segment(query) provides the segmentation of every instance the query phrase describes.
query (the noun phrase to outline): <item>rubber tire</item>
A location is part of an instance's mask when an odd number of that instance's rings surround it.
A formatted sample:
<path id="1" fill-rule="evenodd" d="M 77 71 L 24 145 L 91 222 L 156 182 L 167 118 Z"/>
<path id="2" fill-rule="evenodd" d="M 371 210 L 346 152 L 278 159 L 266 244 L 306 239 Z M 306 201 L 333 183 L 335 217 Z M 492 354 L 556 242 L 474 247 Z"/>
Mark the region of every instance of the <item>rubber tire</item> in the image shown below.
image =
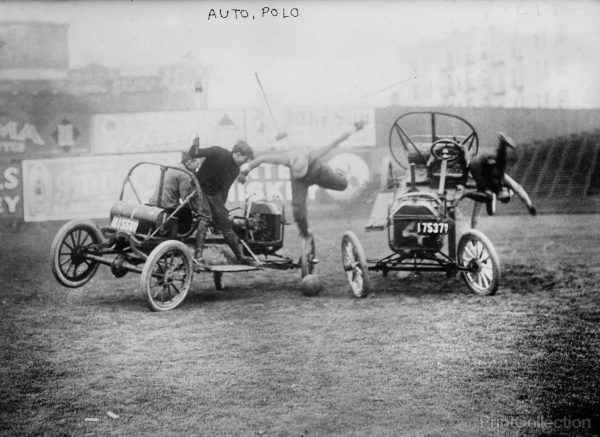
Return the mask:
<path id="1" fill-rule="evenodd" d="M 316 274 L 316 265 L 311 262 L 315 257 L 316 253 L 316 248 L 314 236 L 311 239 L 312 244 L 309 253 L 306 252 L 304 245 L 305 245 L 305 241 L 303 239 L 302 246 L 302 250 L 300 259 L 301 269 L 301 279 L 310 274 Z"/>
<path id="2" fill-rule="evenodd" d="M 66 277 L 60 264 L 60 250 L 66 238 L 75 231 L 79 230 L 86 231 L 88 235 L 92 237 L 92 244 L 98 244 L 102 242 L 103 238 L 100 232 L 91 220 L 83 219 L 75 219 L 64 224 L 57 232 L 52 242 L 50 251 L 51 265 L 52 272 L 55 278 L 61 285 L 72 288 L 80 287 L 87 283 L 95 274 L 98 268 L 99 263 L 95 261 L 91 261 L 90 267 L 83 277 L 76 280 Z"/>
<path id="3" fill-rule="evenodd" d="M 471 291 L 481 296 L 494 295 L 498 290 L 501 274 L 499 258 L 493 245 L 487 236 L 480 231 L 475 229 L 471 229 L 462 235 L 457 246 L 457 264 L 464 267 L 464 250 L 468 242 L 474 240 L 481 244 L 485 250 L 489 254 L 490 266 L 492 269 L 492 276 L 491 281 L 487 287 L 478 287 L 473 279 L 469 277 L 470 273 L 465 272 L 461 272 L 461 276 Z"/>
<path id="4" fill-rule="evenodd" d="M 360 298 L 365 298 L 368 294 L 370 290 L 370 279 L 364 250 L 357 236 L 352 231 L 348 231 L 343 234 L 341 244 L 342 258 L 342 262 L 347 279 L 350 286 L 350 290 L 355 297 Z M 347 269 L 345 256 L 346 250 L 346 245 L 351 244 L 354 248 L 353 252 L 354 258 L 353 262 L 357 263 L 353 270 L 360 273 L 362 277 L 362 284 L 359 286 L 353 282 L 350 273 Z"/>
<path id="5" fill-rule="evenodd" d="M 189 291 L 192 282 L 193 270 L 192 260 L 189 249 L 184 243 L 174 240 L 167 240 L 155 247 L 150 254 L 144 265 L 141 276 L 141 292 L 146 298 L 149 308 L 154 311 L 166 311 L 174 309 L 182 303 Z M 174 251 L 184 261 L 183 265 L 185 269 L 184 281 L 182 289 L 174 300 L 167 304 L 159 303 L 152 295 L 152 273 L 156 265 L 166 253 Z"/>

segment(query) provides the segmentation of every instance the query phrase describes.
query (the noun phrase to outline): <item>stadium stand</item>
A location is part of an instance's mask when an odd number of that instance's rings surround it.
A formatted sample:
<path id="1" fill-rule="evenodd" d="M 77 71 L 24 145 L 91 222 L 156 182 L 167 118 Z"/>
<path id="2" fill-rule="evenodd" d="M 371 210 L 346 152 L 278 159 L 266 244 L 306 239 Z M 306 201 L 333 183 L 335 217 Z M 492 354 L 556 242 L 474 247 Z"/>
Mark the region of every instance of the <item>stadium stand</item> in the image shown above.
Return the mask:
<path id="1" fill-rule="evenodd" d="M 517 180 L 531 196 L 532 200 L 546 212 L 557 212 L 567 208 L 581 212 L 600 212 L 600 129 L 592 132 L 584 132 L 520 145 L 515 154 L 509 158 L 509 166 L 507 172 Z M 517 202 L 513 202 L 502 207 L 504 213 L 526 213 L 525 209 Z"/>

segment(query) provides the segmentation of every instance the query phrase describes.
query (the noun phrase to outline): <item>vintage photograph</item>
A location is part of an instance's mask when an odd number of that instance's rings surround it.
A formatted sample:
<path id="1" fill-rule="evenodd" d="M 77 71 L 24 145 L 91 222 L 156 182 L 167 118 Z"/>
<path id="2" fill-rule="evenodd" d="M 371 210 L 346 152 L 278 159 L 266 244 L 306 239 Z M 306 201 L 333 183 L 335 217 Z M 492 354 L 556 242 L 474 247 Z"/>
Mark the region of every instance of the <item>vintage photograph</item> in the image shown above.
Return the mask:
<path id="1" fill-rule="evenodd" d="M 0 403 L 0 436 L 596 436 L 600 434 L 600 131 L 600 2 L 589 0 L 271 1 L 51 1 L 0 1 Z"/>

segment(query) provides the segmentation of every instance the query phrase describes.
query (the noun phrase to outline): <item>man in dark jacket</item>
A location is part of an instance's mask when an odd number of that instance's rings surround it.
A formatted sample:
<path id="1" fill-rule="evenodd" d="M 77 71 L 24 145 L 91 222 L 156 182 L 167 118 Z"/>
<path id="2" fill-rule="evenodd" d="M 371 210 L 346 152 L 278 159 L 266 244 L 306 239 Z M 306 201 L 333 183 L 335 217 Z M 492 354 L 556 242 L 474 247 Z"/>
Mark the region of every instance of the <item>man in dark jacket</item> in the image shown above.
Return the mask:
<path id="1" fill-rule="evenodd" d="M 236 261 L 243 264 L 254 264 L 254 260 L 243 255 L 243 251 L 240 242 L 232 228 L 229 218 L 229 213 L 225 205 L 228 195 L 231 186 L 238 176 L 240 171 L 240 166 L 253 158 L 253 152 L 250 146 L 244 141 L 238 141 L 230 151 L 218 146 L 201 148 L 197 137 L 189 150 L 189 155 L 194 158 L 205 158 L 196 174 L 201 188 L 210 206 L 211 222 L 214 229 L 222 233 L 223 237 L 236 257 Z M 206 237 L 208 225 L 199 226 L 197 230 L 195 259 L 199 265 L 203 265 L 202 248 Z"/>

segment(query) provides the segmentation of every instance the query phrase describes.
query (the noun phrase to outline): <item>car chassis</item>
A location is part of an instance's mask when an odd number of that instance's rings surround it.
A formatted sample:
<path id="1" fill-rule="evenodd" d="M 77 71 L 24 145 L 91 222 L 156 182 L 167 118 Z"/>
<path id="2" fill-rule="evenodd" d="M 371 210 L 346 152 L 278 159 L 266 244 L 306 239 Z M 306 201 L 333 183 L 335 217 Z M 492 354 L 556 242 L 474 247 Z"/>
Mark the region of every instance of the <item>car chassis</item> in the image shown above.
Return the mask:
<path id="1" fill-rule="evenodd" d="M 494 199 L 476 190 L 469 178 L 467 161 L 478 152 L 478 136 L 473 127 L 463 118 L 450 114 L 438 112 L 412 112 L 401 115 L 394 123 L 390 131 L 390 151 L 397 164 L 409 170 L 408 176 L 396 177 L 393 165 L 389 164 L 385 183 L 375 202 L 367 231 L 388 229 L 388 244 L 393 253 L 380 259 L 367 259 L 362 245 L 354 232 L 346 231 L 342 238 L 342 262 L 352 293 L 357 297 L 366 297 L 371 289 L 369 271 L 380 271 L 385 277 L 390 271 L 429 272 L 445 272 L 449 276 L 459 273 L 472 291 L 481 295 L 494 294 L 498 288 L 500 277 L 500 265 L 498 256 L 492 243 L 483 233 L 475 229 L 471 229 L 464 233 L 456 245 L 456 212 L 460 202 L 466 198 L 488 205 L 488 213 L 493 214 Z M 403 123 L 412 117 L 427 117 L 430 121 L 430 135 L 408 135 Z M 463 127 L 466 132 L 462 135 L 440 134 L 436 128 L 442 119 Z M 392 138 L 399 139 L 401 148 L 407 159 L 403 160 L 392 145 Z M 420 144 L 414 140 L 418 137 L 429 137 L 430 141 Z"/>
<path id="2" fill-rule="evenodd" d="M 245 253 L 256 261 L 256 266 L 229 264 L 197 266 L 192 256 L 198 218 L 189 206 L 193 197 L 201 192 L 195 175 L 190 171 L 177 167 L 141 161 L 130 169 L 122 185 L 119 198 L 111 208 L 109 225 L 99 228 L 90 219 L 75 219 L 64 224 L 58 231 L 53 240 L 50 251 L 52 272 L 57 281 L 64 286 L 72 288 L 81 287 L 93 277 L 100 265 L 107 265 L 115 277 L 119 278 L 130 272 L 141 274 L 141 290 L 151 310 L 162 311 L 174 309 L 183 302 L 188 293 L 194 273 L 212 273 L 216 290 L 223 290 L 223 273 L 230 273 L 261 270 L 266 268 L 283 270 L 300 269 L 302 277 L 315 273 L 317 263 L 314 240 L 302 249 L 302 253 L 297 260 L 277 253 L 283 246 L 284 230 L 286 226 L 284 204 L 278 200 L 255 200 L 248 198 L 241 209 L 243 214 L 230 216 L 231 226 L 239 238 Z M 181 199 L 177 208 L 163 208 L 161 199 L 166 171 L 184 172 L 191 180 L 195 189 L 187 198 Z M 206 240 L 206 245 L 223 245 L 225 240 L 219 235 L 210 233 Z M 154 186 L 158 174 L 159 182 L 154 199 L 143 191 L 145 187 Z M 153 185 L 147 182 L 153 179 Z"/>

